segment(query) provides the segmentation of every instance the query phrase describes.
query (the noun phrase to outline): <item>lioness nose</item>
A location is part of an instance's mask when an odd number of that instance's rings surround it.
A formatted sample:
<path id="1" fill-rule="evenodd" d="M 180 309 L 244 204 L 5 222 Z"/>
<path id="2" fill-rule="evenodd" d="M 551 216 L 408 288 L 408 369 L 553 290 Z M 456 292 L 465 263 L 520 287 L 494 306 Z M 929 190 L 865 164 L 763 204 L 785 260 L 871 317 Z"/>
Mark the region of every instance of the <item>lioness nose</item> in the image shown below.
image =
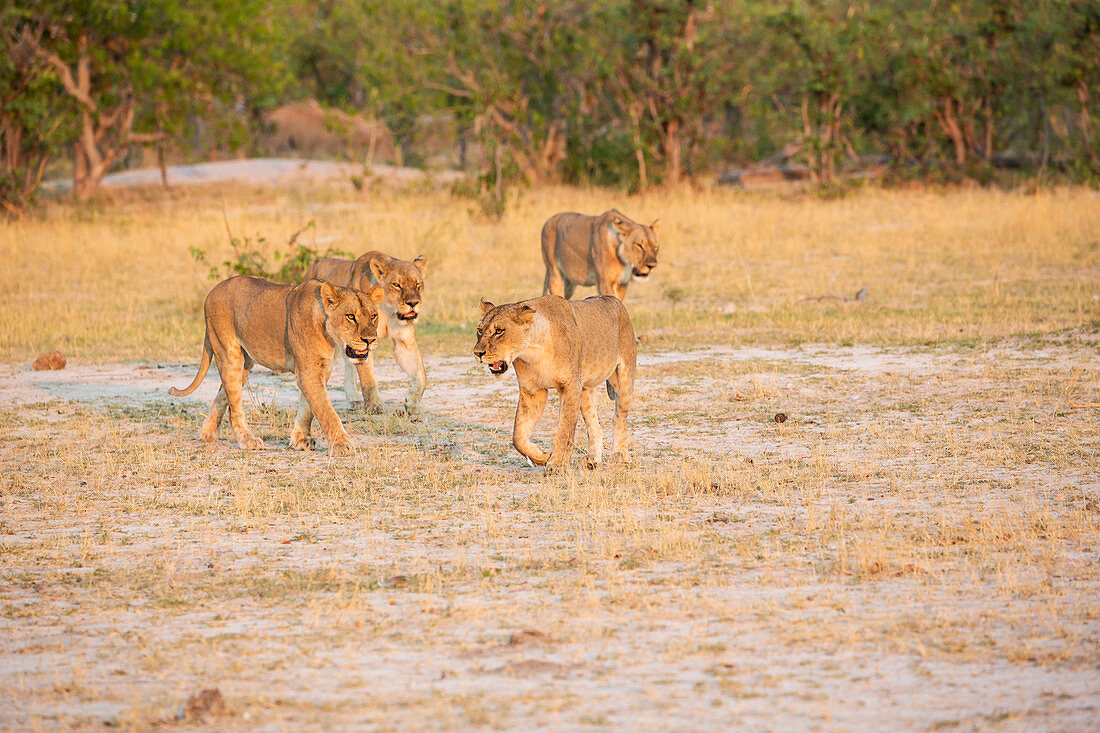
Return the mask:
<path id="1" fill-rule="evenodd" d="M 475 357 L 480 358 L 484 356 L 486 352 L 485 349 L 480 349 L 475 347 L 473 351 Z"/>
<path id="2" fill-rule="evenodd" d="M 416 297 L 412 297 L 414 298 L 409 298 L 405 301 L 408 306 L 414 307 L 420 302 L 420 298 Z"/>

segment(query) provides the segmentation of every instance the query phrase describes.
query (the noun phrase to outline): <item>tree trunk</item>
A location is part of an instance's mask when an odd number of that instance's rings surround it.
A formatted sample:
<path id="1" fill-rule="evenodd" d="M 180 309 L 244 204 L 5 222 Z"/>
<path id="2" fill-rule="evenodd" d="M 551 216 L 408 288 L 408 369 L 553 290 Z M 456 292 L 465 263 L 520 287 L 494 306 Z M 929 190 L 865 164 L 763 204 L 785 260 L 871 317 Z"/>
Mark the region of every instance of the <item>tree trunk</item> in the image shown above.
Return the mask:
<path id="1" fill-rule="evenodd" d="M 680 120 L 673 118 L 666 122 L 661 131 L 662 147 L 665 155 L 666 183 L 671 186 L 677 186 L 682 180 L 682 155 L 680 133 Z"/>
<path id="2" fill-rule="evenodd" d="M 648 185 L 647 170 L 641 133 L 640 119 L 643 111 L 640 103 L 635 102 L 629 106 L 632 124 L 632 134 L 635 156 L 638 166 L 639 182 L 640 188 L 645 189 Z"/>
<path id="3" fill-rule="evenodd" d="M 1076 92 L 1079 104 L 1078 122 L 1080 127 L 1085 150 L 1094 171 L 1100 172 L 1100 155 L 1097 151 L 1097 147 L 1092 141 L 1092 122 L 1089 109 L 1089 88 L 1083 78 L 1078 83 Z"/>
<path id="4" fill-rule="evenodd" d="M 935 113 L 936 117 L 945 133 L 953 144 L 956 164 L 961 166 L 966 162 L 967 150 L 965 139 L 953 109 L 955 102 L 951 97 L 943 97 L 940 101 Z"/>

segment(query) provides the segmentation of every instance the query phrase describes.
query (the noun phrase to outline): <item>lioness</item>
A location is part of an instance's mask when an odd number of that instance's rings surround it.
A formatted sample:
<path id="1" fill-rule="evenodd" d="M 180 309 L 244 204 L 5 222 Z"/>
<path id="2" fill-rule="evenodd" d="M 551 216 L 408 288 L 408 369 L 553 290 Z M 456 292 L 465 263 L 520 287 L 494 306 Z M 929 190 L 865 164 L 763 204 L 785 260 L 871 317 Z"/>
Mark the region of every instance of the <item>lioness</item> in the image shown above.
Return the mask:
<path id="1" fill-rule="evenodd" d="M 359 363 L 367 359 L 377 338 L 378 306 L 383 298 L 382 288 L 374 287 L 368 294 L 311 279 L 296 285 L 283 285 L 244 275 L 219 282 L 208 294 L 204 306 L 206 328 L 203 353 L 197 376 L 187 388 L 168 390 L 174 397 L 192 393 L 206 377 L 212 356 L 223 382 L 199 435 L 204 442 L 216 442 L 220 423 L 228 407 L 230 422 L 241 449 L 263 449 L 264 443 L 249 430 L 241 403 L 241 391 L 252 367 L 257 363 L 276 371 L 294 371 L 300 392 L 298 411 L 290 439 L 292 449 L 309 449 L 311 423 L 316 414 L 334 457 L 354 454 L 354 448 L 328 398 L 326 384 L 332 365 L 334 348 L 341 349 L 348 358 Z"/>
<path id="2" fill-rule="evenodd" d="M 314 263 L 305 273 L 305 278 L 314 277 L 358 290 L 366 290 L 373 286 L 381 286 L 385 294 L 381 309 L 387 315 L 378 325 L 378 339 L 392 338 L 394 343 L 394 353 L 397 363 L 411 380 L 404 406 L 405 413 L 411 417 L 418 413 L 422 396 L 426 386 L 426 374 L 421 354 L 416 343 L 415 330 L 427 266 L 427 258 L 422 254 L 410 262 L 394 258 L 377 251 L 369 251 L 353 261 L 339 258 L 325 258 Z M 358 403 L 357 382 L 367 411 L 376 414 L 385 412 L 385 404 L 379 394 L 373 368 L 373 352 L 365 362 L 357 362 L 353 368 L 352 361 L 345 359 L 344 391 L 349 403 Z"/>
<path id="3" fill-rule="evenodd" d="M 612 209 L 598 216 L 589 216 L 571 212 L 555 214 L 545 223 L 541 233 L 542 254 L 545 267 L 544 294 L 552 294 L 570 298 L 577 285 L 596 285 L 599 295 L 613 295 L 621 301 L 625 298 L 626 287 L 632 277 L 646 279 L 657 264 L 659 219 L 647 226 L 632 221 L 616 210 Z"/>
<path id="4" fill-rule="evenodd" d="M 564 467 L 569 461 L 578 412 L 583 416 L 589 437 L 588 468 L 596 467 L 602 459 L 602 433 L 597 414 L 597 387 L 606 381 L 608 395 L 615 401 L 613 459 L 628 460 L 627 416 L 632 396 L 636 359 L 635 335 L 625 307 L 613 296 L 598 296 L 571 302 L 553 294 L 521 302 L 498 306 L 481 299 L 482 316 L 473 353 L 495 375 L 502 375 L 513 365 L 518 379 L 520 390 L 512 441 L 517 450 L 537 465 L 547 465 L 550 470 Z M 553 450 L 547 454 L 530 440 L 530 433 L 542 415 L 550 387 L 560 391 L 560 413 Z"/>

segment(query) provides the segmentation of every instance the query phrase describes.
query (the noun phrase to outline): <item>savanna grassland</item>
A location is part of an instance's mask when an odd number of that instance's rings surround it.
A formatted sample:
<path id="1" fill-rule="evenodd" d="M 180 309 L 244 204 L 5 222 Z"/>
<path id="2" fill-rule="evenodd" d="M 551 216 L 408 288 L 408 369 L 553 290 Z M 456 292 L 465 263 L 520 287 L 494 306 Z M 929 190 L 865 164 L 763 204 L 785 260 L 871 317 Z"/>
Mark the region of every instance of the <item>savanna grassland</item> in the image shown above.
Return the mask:
<path id="1" fill-rule="evenodd" d="M 494 222 L 445 190 L 220 188 L 117 194 L 86 207 L 56 204 L 0 230 L 0 728 L 42 730 L 191 726 L 219 730 L 599 729 L 686 730 L 1087 730 L 1100 720 L 1100 195 L 1086 189 L 857 191 L 832 200 L 801 191 L 688 190 L 634 196 L 566 188 L 526 191 Z M 191 248 L 216 265 L 231 256 L 226 230 L 275 250 L 311 220 L 300 242 L 357 253 L 371 248 L 430 261 L 419 339 L 429 373 L 423 422 L 348 412 L 334 375 L 331 396 L 360 449 L 353 460 L 288 450 L 294 380 L 257 370 L 246 405 L 267 450 L 245 453 L 227 438 L 210 447 L 196 438 L 218 381 L 213 373 L 193 398 L 172 399 L 165 389 L 189 382 L 202 349 L 202 299 L 212 283 Z M 540 225 L 557 210 L 600 211 L 612 205 L 638 220 L 662 219 L 660 265 L 648 282 L 631 284 L 626 301 L 641 339 L 630 465 L 582 470 L 550 478 L 530 468 L 509 445 L 516 383 L 492 378 L 470 355 L 479 297 L 501 302 L 541 294 Z M 383 346 L 378 361 L 383 397 L 398 402 L 406 381 Z M 29 362 L 54 347 L 70 359 L 63 372 L 31 372 Z M 187 709 L 189 695 L 216 686 L 225 704 Z M 556 415 L 553 402 L 535 436 L 547 445 Z"/>

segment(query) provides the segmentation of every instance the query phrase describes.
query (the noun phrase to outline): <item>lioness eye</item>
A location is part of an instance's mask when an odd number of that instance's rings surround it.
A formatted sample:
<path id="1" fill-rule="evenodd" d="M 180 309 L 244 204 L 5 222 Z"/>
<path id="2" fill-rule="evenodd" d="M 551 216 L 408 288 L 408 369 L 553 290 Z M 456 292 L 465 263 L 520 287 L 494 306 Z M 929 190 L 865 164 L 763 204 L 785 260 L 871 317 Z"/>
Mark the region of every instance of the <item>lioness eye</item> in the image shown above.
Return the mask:
<path id="1" fill-rule="evenodd" d="M 503 334 L 505 329 L 499 328 L 495 330 L 494 334 L 495 336 L 499 336 Z"/>
<path id="2" fill-rule="evenodd" d="M 400 284 L 396 283 L 392 283 L 394 284 L 391 284 L 391 287 L 396 290 L 400 290 L 401 288 Z"/>
<path id="3" fill-rule="evenodd" d="M 372 314 L 370 317 L 370 320 L 372 323 L 376 321 L 377 320 L 377 316 L 376 314 Z"/>
<path id="4" fill-rule="evenodd" d="M 352 314 L 347 314 L 346 317 L 349 322 L 355 323 L 356 319 L 354 315 Z"/>

